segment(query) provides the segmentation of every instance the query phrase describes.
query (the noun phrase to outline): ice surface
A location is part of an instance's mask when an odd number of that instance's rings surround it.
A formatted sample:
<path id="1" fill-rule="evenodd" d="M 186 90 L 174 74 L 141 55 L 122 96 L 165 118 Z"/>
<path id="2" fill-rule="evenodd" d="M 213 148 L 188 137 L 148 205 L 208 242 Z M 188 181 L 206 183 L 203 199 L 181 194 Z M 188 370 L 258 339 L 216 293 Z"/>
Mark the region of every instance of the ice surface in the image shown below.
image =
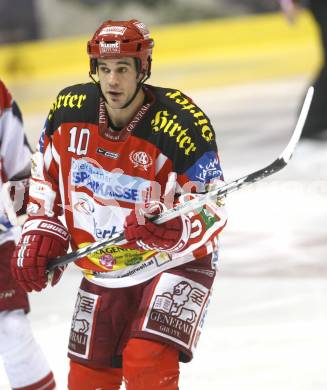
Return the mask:
<path id="1" fill-rule="evenodd" d="M 322 390 L 327 388 L 327 204 L 327 143 L 302 142 L 288 166 L 281 172 L 261 182 L 230 195 L 228 200 L 229 222 L 221 238 L 222 247 L 219 271 L 206 323 L 194 361 L 181 367 L 180 390 L 263 390 Z M 305 90 L 307 79 L 289 79 L 270 82 L 262 82 L 197 92 L 186 91 L 210 117 L 216 129 L 226 181 L 230 181 L 267 165 L 277 157 L 286 145 L 296 121 L 297 109 Z M 37 339 L 42 346 L 54 371 L 59 390 L 65 390 L 68 365 L 66 350 L 71 316 L 80 275 L 76 268 L 71 267 L 57 287 L 31 296 L 32 311 L 29 316 Z M 0 390 L 10 389 L 3 370 L 0 366 Z M 31 117 L 26 122 L 37 122 Z"/>

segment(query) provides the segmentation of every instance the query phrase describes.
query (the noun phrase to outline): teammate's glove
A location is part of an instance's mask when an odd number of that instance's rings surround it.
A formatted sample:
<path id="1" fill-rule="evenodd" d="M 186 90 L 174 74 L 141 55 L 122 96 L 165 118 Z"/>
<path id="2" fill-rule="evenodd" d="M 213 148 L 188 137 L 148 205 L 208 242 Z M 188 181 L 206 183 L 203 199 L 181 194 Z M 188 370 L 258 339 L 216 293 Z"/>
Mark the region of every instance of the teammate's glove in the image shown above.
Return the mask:
<path id="1" fill-rule="evenodd" d="M 28 219 L 24 224 L 21 238 L 14 252 L 11 262 L 12 273 L 14 277 L 26 292 L 39 291 L 46 287 L 48 280 L 53 287 L 59 280 L 65 268 L 66 267 L 59 267 L 54 270 L 50 280 L 46 271 L 49 260 L 58 256 L 64 255 L 68 249 L 70 236 L 67 230 L 64 226 L 57 218 L 40 218 Z"/>
<path id="2" fill-rule="evenodd" d="M 163 252 L 174 253 L 180 252 L 186 245 L 190 236 L 191 226 L 189 218 L 183 215 L 161 224 L 156 224 L 145 217 L 143 223 L 143 218 L 138 217 L 134 209 L 126 219 L 124 226 L 124 235 L 130 246 L 147 250 L 154 250 Z M 147 214 L 156 215 L 162 211 L 161 204 L 158 203 L 155 208 L 152 208 L 151 211 L 147 211 Z"/>

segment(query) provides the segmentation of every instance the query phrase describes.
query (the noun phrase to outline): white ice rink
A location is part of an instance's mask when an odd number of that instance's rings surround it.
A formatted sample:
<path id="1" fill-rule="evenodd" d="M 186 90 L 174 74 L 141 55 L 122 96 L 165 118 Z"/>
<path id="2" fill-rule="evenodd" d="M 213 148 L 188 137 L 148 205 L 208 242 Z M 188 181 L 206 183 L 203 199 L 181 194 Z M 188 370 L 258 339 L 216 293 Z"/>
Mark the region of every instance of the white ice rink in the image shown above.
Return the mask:
<path id="1" fill-rule="evenodd" d="M 194 361 L 181 367 L 180 390 L 327 390 L 327 203 L 327 142 L 315 144 L 301 143 L 289 165 L 281 172 L 266 180 L 230 195 L 228 201 L 229 223 L 221 237 L 222 249 L 218 275 L 206 324 Z M 232 180 L 267 165 L 278 156 L 289 139 L 295 123 L 297 108 L 306 87 L 306 79 L 291 79 L 229 87 L 198 92 L 187 91 L 210 117 L 216 129 L 226 181 Z M 80 277 L 79 273 L 72 265 L 57 287 L 31 296 L 32 311 L 29 316 L 35 335 L 45 352 L 55 374 L 59 390 L 65 390 L 68 365 L 66 349 L 75 294 Z M 0 366 L 0 390 L 10 389 L 3 370 Z M 27 125 L 33 123 L 41 129 L 43 118 L 26 118 Z"/>

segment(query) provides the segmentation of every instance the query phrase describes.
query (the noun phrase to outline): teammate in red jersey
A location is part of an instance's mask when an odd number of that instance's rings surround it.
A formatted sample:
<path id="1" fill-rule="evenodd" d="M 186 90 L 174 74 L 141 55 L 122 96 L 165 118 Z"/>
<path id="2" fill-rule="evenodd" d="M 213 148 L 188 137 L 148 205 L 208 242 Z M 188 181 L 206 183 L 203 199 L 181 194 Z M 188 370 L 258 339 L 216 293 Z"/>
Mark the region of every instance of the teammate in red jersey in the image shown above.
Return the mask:
<path id="1" fill-rule="evenodd" d="M 29 217 L 23 228 L 23 233 L 12 260 L 13 273 L 26 291 L 44 289 L 48 281 L 46 269 L 52 258 L 66 253 L 70 241 L 73 250 L 100 239 L 108 238 L 123 229 L 128 242 L 108 247 L 75 262 L 84 272 L 73 315 L 69 345 L 70 368 L 68 389 L 118 389 L 123 379 L 127 389 L 178 389 L 179 363 L 191 360 L 200 335 L 216 271 L 218 235 L 227 222 L 224 207 L 218 202 L 209 202 L 203 207 L 159 225 L 154 224 L 144 214 L 155 213 L 190 199 L 221 184 L 223 178 L 214 132 L 209 119 L 196 104 L 179 90 L 157 87 L 144 83 L 150 77 L 153 42 L 146 26 L 138 20 L 114 21 L 108 20 L 99 27 L 87 46 L 92 82 L 68 87 L 60 92 L 49 114 L 34 158 L 30 191 Z M 50 284 L 56 284 L 64 270 L 56 268 Z M 57 218 L 63 212 L 66 226 Z"/>
<path id="2" fill-rule="evenodd" d="M 19 235 L 19 228 L 15 225 L 15 209 L 21 214 L 26 206 L 26 201 L 24 205 L 24 194 L 27 187 L 30 174 L 30 167 L 31 151 L 24 134 L 21 113 L 17 105 L 1 80 L 0 82 L 0 187 L 1 191 L 0 204 L 0 352 L 10 384 L 13 389 L 50 390 L 55 388 L 55 383 L 53 375 L 41 350 L 34 338 L 26 314 L 29 310 L 29 304 L 27 294 L 17 283 L 13 278 L 10 271 L 10 262 L 15 246 L 15 240 Z M 15 203 L 10 200 L 10 191 Z"/>

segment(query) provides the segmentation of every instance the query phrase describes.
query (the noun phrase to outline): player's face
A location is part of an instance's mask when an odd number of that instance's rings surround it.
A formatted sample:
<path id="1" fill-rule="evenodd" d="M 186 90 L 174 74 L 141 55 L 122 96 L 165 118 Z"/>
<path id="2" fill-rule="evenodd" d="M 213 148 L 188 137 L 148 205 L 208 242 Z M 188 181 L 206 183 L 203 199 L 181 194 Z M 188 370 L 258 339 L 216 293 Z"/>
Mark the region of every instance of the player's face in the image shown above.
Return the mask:
<path id="1" fill-rule="evenodd" d="M 136 90 L 138 79 L 135 62 L 133 58 L 129 57 L 125 57 L 117 59 L 98 59 L 98 72 L 100 84 L 102 92 L 106 98 L 108 103 L 111 108 L 116 109 L 122 108 L 132 97 Z"/>

